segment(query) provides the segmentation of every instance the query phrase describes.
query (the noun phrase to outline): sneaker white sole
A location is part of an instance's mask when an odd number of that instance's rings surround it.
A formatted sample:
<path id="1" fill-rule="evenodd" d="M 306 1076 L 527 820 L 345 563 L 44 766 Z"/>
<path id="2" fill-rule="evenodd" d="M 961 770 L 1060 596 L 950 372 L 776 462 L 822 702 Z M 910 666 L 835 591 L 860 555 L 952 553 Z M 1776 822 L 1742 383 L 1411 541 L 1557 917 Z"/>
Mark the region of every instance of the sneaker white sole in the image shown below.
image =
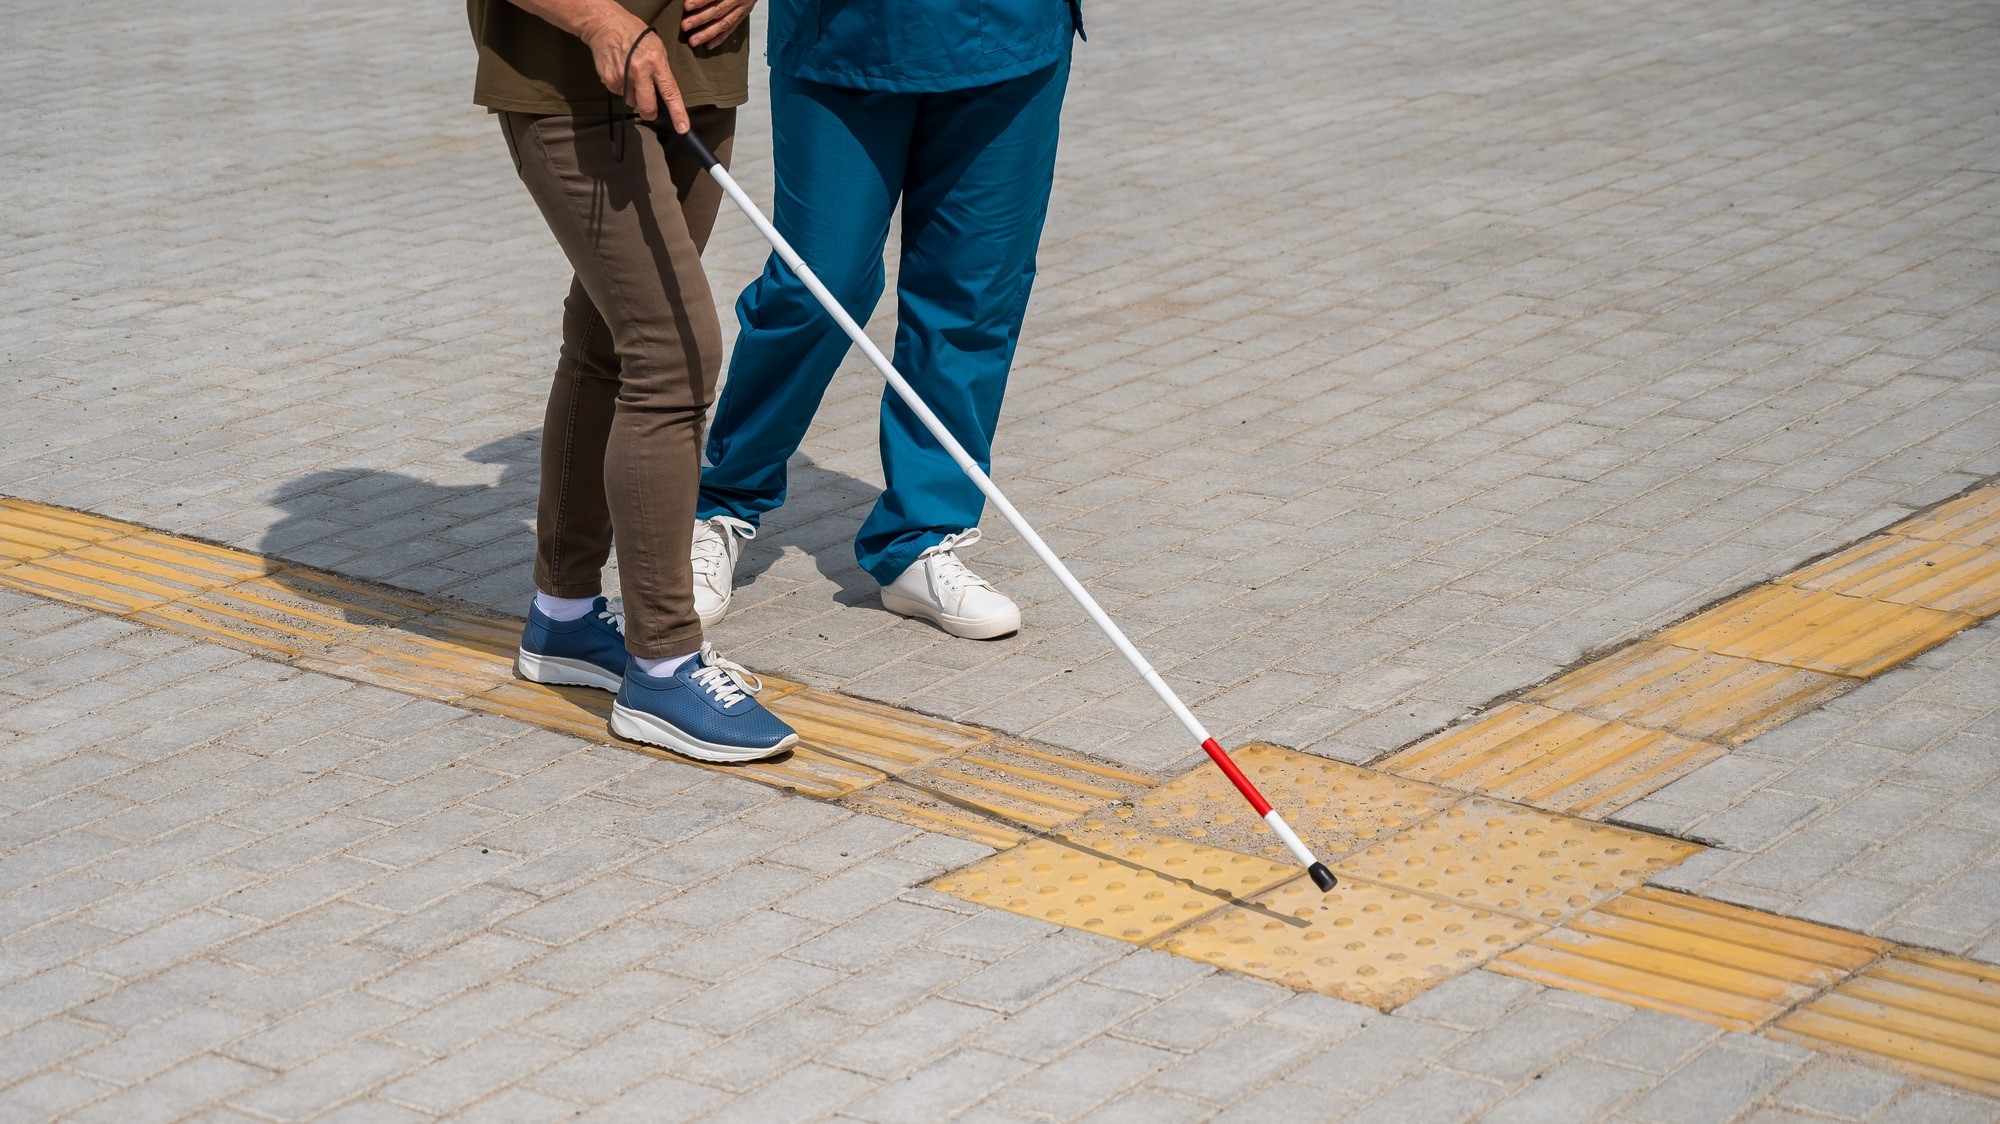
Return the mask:
<path id="1" fill-rule="evenodd" d="M 653 715 L 614 704 L 609 726 L 613 733 L 625 739 L 665 748 L 698 760 L 717 763 L 740 763 L 760 760 L 778 755 L 786 751 L 797 742 L 797 734 L 790 735 L 777 745 L 766 748 L 746 748 L 709 743 L 691 736 Z"/>
<path id="2" fill-rule="evenodd" d="M 927 601 L 905 596 L 884 587 L 881 592 L 882 603 L 887 610 L 908 617 L 929 621 L 953 636 L 970 639 L 991 639 L 1006 636 L 1019 631 L 1020 619 L 1018 608 L 1001 616 L 989 618 L 966 618 L 945 614 Z"/>
<path id="3" fill-rule="evenodd" d="M 622 679 L 587 661 L 562 657 L 536 655 L 523 650 L 517 650 L 516 671 L 523 679 L 543 684 L 593 687 L 615 693 L 622 687 Z"/>
<path id="4" fill-rule="evenodd" d="M 711 611 L 703 611 L 697 606 L 697 615 L 704 629 L 711 628 L 720 623 L 726 616 L 730 607 L 730 599 L 725 598 L 719 606 Z"/>

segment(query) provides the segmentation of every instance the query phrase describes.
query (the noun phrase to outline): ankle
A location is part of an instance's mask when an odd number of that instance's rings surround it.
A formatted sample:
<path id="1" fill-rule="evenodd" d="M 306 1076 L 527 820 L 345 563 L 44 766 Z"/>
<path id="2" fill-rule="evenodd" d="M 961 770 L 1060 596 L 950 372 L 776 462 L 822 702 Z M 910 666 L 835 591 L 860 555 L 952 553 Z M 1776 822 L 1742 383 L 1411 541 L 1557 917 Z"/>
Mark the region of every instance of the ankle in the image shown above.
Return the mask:
<path id="1" fill-rule="evenodd" d="M 657 659 L 651 659 L 634 655 L 629 657 L 632 664 L 648 676 L 663 678 L 672 676 L 686 663 L 699 653 L 688 653 L 682 655 Z"/>
<path id="2" fill-rule="evenodd" d="M 534 598 L 535 608 L 544 615 L 557 622 L 569 622 L 584 618 L 594 607 L 598 597 L 578 598 L 561 598 L 537 591 Z"/>

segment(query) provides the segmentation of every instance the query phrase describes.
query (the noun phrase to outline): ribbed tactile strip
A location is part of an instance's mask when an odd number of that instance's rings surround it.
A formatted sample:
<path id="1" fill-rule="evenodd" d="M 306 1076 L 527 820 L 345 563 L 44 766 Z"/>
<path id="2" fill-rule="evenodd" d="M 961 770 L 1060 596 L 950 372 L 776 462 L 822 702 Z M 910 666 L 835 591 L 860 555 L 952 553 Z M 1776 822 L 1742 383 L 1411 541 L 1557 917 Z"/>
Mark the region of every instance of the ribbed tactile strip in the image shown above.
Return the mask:
<path id="1" fill-rule="evenodd" d="M 1891 947 L 1889 942 L 1669 891 L 1644 886 L 1612 900 L 1494 961 L 1493 970 L 1552 986 L 1692 1018 L 1741 1032 L 1757 1029 L 1876 959 Z"/>
<path id="2" fill-rule="evenodd" d="M 1943 504 L 1929 512 L 1909 519 L 1891 530 L 1917 538 L 1956 542 L 1968 545 L 2000 547 L 2000 487 L 1985 487 Z"/>
<path id="3" fill-rule="evenodd" d="M 1887 534 L 1832 556 L 1787 577 L 1786 583 L 1803 589 L 1818 590 L 1981 617 L 2000 612 L 2000 548 Z"/>
<path id="4" fill-rule="evenodd" d="M 1813 709 L 1850 688 L 1853 681 L 1835 675 L 1680 647 L 1655 641 L 1641 641 L 1522 696 L 1524 702 L 1665 731 L 1693 740 L 1735 745 Z"/>
<path id="5" fill-rule="evenodd" d="M 897 774 L 893 780 L 852 798 L 848 805 L 906 823 L 969 838 L 995 846 L 1009 846 L 1035 833 L 1049 830 L 1091 814 L 1098 814 L 1109 804 L 1129 801 L 1154 786 L 1155 779 L 1073 754 L 995 739 L 926 766 Z"/>
<path id="6" fill-rule="evenodd" d="M 1986 487 L 1904 522 L 1884 533 L 1763 586 L 1751 589 L 1656 635 L 1580 667 L 1460 727 L 1442 732 L 1383 761 L 1386 770 L 1454 788 L 1488 793 L 1559 811 L 1601 819 L 1743 742 L 1954 636 L 2000 609 L 2000 487 Z"/>
<path id="7" fill-rule="evenodd" d="M 144 530 L 137 526 L 86 514 L 0 497 L 0 570 L 9 563 L 38 558 Z"/>
<path id="8" fill-rule="evenodd" d="M 1841 985 L 1775 1022 L 1770 1035 L 1814 1048 L 1831 1048 L 1890 1063 L 1912 1072 L 2000 1097 L 2000 969 L 1950 956 L 1904 949 L 1847 978 Z"/>
<path id="9" fill-rule="evenodd" d="M 1660 640 L 1675 645 L 1856 678 L 1869 678 L 1924 651 L 1978 622 L 1969 615 L 1775 583 L 1754 589 L 1660 634 Z"/>
<path id="10" fill-rule="evenodd" d="M 1727 751 L 1719 744 L 1682 737 L 1670 732 L 1542 706 L 1511 702 L 1474 723 L 1450 731 L 1388 759 L 1383 767 L 1407 777 L 1500 796 L 1547 809 L 1600 818 Z"/>

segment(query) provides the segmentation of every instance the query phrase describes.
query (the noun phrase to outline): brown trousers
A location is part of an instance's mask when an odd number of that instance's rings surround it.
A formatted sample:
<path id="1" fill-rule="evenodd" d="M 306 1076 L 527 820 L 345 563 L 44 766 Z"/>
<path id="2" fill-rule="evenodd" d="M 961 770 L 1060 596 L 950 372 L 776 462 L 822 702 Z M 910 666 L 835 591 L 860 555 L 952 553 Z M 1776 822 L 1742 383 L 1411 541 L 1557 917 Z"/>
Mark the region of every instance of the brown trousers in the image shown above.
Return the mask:
<path id="1" fill-rule="evenodd" d="M 537 524 L 536 585 L 551 596 L 581 598 L 601 592 L 600 572 L 615 540 L 622 586 L 628 651 L 644 658 L 676 657 L 699 649 L 702 631 L 693 606 L 690 552 L 704 421 L 716 389 L 722 358 L 721 328 L 700 258 L 718 213 L 722 191 L 681 146 L 665 147 L 653 131 L 627 119 L 617 125 L 617 140 L 601 117 L 539 116 L 503 112 L 498 117 L 519 172 L 575 273 L 564 306 L 561 349 L 545 416 Z M 696 133 L 726 163 L 733 138 L 735 110 L 701 106 L 690 111 Z"/>

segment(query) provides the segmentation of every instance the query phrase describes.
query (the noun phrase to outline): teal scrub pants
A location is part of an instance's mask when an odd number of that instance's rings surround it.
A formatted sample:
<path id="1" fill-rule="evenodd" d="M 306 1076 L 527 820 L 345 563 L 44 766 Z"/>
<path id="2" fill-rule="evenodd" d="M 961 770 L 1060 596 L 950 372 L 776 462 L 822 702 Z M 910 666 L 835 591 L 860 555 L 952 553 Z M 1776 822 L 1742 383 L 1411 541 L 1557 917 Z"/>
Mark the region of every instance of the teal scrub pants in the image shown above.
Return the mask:
<path id="1" fill-rule="evenodd" d="M 1051 187 L 1068 54 L 1053 66 L 1016 79 L 960 91 L 900 93 L 838 87 L 771 73 L 775 166 L 775 224 L 853 317 L 865 323 L 884 287 L 883 248 L 898 199 L 903 209 L 894 363 L 972 457 L 987 468 L 1009 369 L 1035 274 L 1036 253 Z M 741 329 L 705 448 L 698 519 L 727 514 L 753 523 L 786 499 L 786 461 L 796 451 L 850 342 L 790 271 L 774 255 L 735 305 Z M 855 537 L 856 558 L 867 573 L 886 585 L 943 537 L 977 525 L 985 499 L 903 403 L 884 387 L 878 442 L 887 486 Z"/>

